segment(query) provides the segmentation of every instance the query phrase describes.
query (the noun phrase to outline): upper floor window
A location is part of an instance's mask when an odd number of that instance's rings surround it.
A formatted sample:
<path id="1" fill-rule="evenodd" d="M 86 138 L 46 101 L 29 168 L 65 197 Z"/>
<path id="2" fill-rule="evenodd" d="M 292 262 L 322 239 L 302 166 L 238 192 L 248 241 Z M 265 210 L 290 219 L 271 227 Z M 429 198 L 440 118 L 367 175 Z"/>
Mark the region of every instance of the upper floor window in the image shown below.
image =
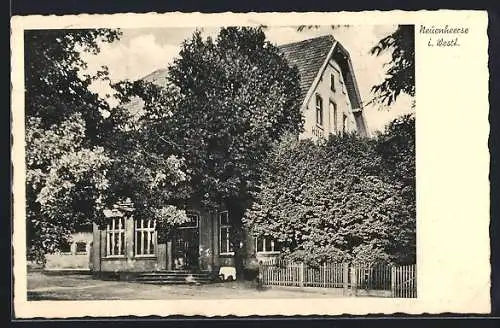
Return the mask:
<path id="1" fill-rule="evenodd" d="M 230 255 L 234 254 L 233 245 L 231 239 L 231 233 L 232 227 L 231 229 L 229 218 L 228 211 L 224 211 L 219 213 L 220 235 L 219 241 L 220 241 L 219 249 L 221 255 Z"/>
<path id="2" fill-rule="evenodd" d="M 140 256 L 143 255 L 155 255 L 155 249 L 157 236 L 156 229 L 156 221 L 152 219 L 136 219 L 135 222 L 135 254 Z"/>
<path id="3" fill-rule="evenodd" d="M 115 217 L 110 220 L 107 226 L 106 231 L 106 256 L 125 256 L 125 217 Z"/>
<path id="4" fill-rule="evenodd" d="M 330 107 L 330 114 L 332 119 L 331 124 L 331 132 L 336 133 L 337 131 L 338 126 L 337 111 L 337 106 L 335 102 L 332 101 L 331 100 L 329 105 Z"/>
<path id="5" fill-rule="evenodd" d="M 346 114 L 344 112 L 343 116 L 342 127 L 342 132 L 344 135 L 347 131 L 347 127 L 348 121 L 347 121 L 348 119 Z"/>
<path id="6" fill-rule="evenodd" d="M 345 94 L 346 94 L 346 91 L 344 82 L 342 78 L 340 78 L 339 81 L 341 88 L 342 93 Z"/>
<path id="7" fill-rule="evenodd" d="M 259 237 L 254 239 L 256 244 L 255 248 L 257 253 L 276 253 L 281 251 L 280 243 L 271 238 L 267 237 Z"/>
<path id="8" fill-rule="evenodd" d="M 316 95 L 316 123 L 321 126 L 323 125 L 323 103 L 322 98 L 318 95 Z"/>
<path id="9" fill-rule="evenodd" d="M 330 76 L 330 87 L 331 91 L 335 92 L 336 89 L 335 76 L 336 75 L 332 74 Z"/>

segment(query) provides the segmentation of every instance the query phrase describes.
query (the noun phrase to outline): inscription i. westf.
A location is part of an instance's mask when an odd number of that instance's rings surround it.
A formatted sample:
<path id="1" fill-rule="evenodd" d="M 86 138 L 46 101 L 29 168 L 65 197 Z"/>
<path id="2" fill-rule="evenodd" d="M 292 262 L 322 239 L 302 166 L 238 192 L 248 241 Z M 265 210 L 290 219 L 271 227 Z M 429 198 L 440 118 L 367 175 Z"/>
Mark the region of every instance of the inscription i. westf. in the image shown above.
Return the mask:
<path id="1" fill-rule="evenodd" d="M 443 27 L 436 27 L 434 26 L 428 27 L 424 25 L 420 25 L 420 34 L 434 34 L 438 35 L 443 34 L 447 36 L 443 37 L 440 37 L 434 42 L 432 37 L 429 38 L 428 45 L 430 47 L 436 46 L 443 47 L 454 47 L 459 46 L 458 39 L 460 38 L 456 35 L 466 34 L 469 32 L 469 28 L 465 27 L 451 27 L 447 25 Z"/>

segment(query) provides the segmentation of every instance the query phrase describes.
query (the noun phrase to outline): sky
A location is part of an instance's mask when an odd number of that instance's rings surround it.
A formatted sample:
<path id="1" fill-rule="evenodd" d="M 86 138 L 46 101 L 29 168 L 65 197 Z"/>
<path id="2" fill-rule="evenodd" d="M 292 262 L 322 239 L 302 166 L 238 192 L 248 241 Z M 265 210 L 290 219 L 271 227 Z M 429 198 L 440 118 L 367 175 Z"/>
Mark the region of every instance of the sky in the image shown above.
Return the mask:
<path id="1" fill-rule="evenodd" d="M 86 54 L 84 58 L 88 63 L 90 71 L 94 71 L 104 65 L 109 68 L 111 82 L 116 82 L 122 80 L 135 80 L 141 78 L 158 69 L 167 67 L 178 55 L 182 41 L 190 37 L 197 28 L 144 28 L 140 29 L 122 29 L 123 34 L 119 41 L 101 46 L 101 52 L 97 55 Z M 381 82 L 386 74 L 384 64 L 390 61 L 389 54 L 377 57 L 370 54 L 370 50 L 380 39 L 394 31 L 396 25 L 364 25 L 362 26 L 339 27 L 333 28 L 326 26 L 298 31 L 297 26 L 280 26 L 267 27 L 264 31 L 268 40 L 275 45 L 279 45 L 299 41 L 318 36 L 331 34 L 349 51 L 354 71 L 363 103 L 368 103 L 372 97 L 371 90 L 372 86 Z M 368 128 L 372 132 L 380 130 L 395 117 L 411 111 L 411 99 L 403 94 L 392 106 L 383 109 L 370 105 L 365 106 L 364 110 Z M 109 86 L 104 83 L 96 83 L 90 88 L 102 95 L 110 92 Z M 218 33 L 218 27 L 201 28 L 203 36 L 210 36 L 215 37 Z"/>

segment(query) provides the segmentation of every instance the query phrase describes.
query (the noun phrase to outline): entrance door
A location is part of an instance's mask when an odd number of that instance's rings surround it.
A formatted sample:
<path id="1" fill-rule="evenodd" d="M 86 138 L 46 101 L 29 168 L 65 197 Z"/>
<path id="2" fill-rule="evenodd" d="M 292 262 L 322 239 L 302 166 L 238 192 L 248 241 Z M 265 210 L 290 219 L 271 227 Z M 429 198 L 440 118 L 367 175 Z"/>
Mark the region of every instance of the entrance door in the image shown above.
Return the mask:
<path id="1" fill-rule="evenodd" d="M 173 236 L 172 252 L 173 258 L 173 268 L 176 270 L 184 270 L 197 271 L 199 268 L 199 232 L 198 225 L 199 217 L 195 214 L 187 214 L 191 219 L 191 221 L 182 226 L 177 228 Z"/>

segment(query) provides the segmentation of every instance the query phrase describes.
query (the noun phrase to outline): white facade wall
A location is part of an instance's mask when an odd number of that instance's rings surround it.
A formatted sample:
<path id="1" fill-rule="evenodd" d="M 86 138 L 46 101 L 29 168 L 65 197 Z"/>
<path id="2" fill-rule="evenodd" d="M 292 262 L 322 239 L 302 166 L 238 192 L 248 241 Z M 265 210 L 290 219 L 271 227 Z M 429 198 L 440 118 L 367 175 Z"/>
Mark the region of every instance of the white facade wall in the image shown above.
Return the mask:
<path id="1" fill-rule="evenodd" d="M 77 232 L 72 234 L 70 252 L 60 252 L 53 254 L 46 254 L 46 260 L 45 269 L 50 270 L 88 270 L 90 269 L 89 265 L 90 261 L 91 245 L 93 238 L 92 232 Z M 77 243 L 85 243 L 85 251 L 77 251 Z"/>
<path id="2" fill-rule="evenodd" d="M 310 138 L 317 139 L 322 137 L 326 137 L 331 133 L 336 134 L 340 134 L 344 131 L 343 124 L 345 124 L 345 132 L 351 132 L 356 131 L 356 124 L 347 92 L 339 66 L 332 58 L 323 72 L 319 81 L 307 102 L 301 109 L 305 119 L 304 126 L 304 131 L 301 135 L 301 138 Z M 317 94 L 321 97 L 323 106 L 323 125 L 317 124 L 316 111 L 316 98 Z M 335 91 L 331 91 L 331 76 L 334 75 L 335 85 Z M 336 104 L 336 117 L 335 110 L 331 107 L 330 103 Z"/>

